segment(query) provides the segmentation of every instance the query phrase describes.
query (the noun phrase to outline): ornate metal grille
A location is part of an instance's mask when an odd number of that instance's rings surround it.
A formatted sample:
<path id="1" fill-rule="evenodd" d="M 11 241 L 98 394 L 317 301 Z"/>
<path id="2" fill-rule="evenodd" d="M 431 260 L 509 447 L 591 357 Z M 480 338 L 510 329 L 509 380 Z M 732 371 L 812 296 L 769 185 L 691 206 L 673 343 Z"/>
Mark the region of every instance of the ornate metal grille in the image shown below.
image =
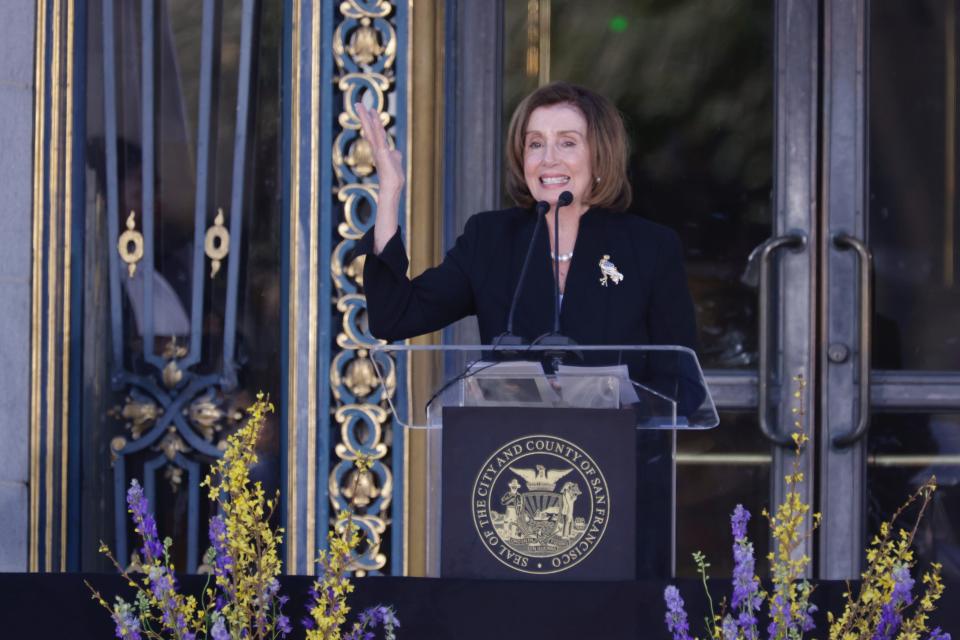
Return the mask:
<path id="1" fill-rule="evenodd" d="M 390 522 L 391 506 L 397 499 L 394 475 L 402 468 L 403 434 L 392 423 L 386 401 L 397 392 L 398 379 L 405 380 L 404 363 L 378 356 L 377 365 L 385 373 L 386 387 L 379 383 L 369 351 L 362 346 L 376 343 L 366 326 L 365 297 L 361 294 L 363 258 L 352 255 L 355 244 L 372 225 L 377 187 L 370 145 L 359 135 L 360 122 L 353 105 L 361 101 L 379 110 L 393 141 L 403 147 L 403 92 L 398 83 L 397 58 L 403 19 L 391 2 L 350 0 L 340 4 L 332 42 L 336 84 L 335 107 L 338 130 L 333 141 L 332 162 L 335 178 L 336 204 L 342 213 L 337 221 L 331 260 L 331 274 L 335 290 L 335 307 L 340 325 L 330 369 L 331 388 L 335 403 L 333 416 L 341 437 L 333 449 L 335 456 L 329 476 L 329 496 L 336 523 L 336 514 L 351 509 L 369 544 L 355 560 L 357 572 L 380 572 L 387 564 L 385 533 Z M 352 462 L 362 455 L 374 459 L 371 469 L 358 478 Z M 393 540 L 400 541 L 400 530 L 395 530 Z M 392 553 L 401 556 L 398 544 Z M 401 566 L 395 557 L 394 567 Z"/>
<path id="2" fill-rule="evenodd" d="M 258 258 L 241 236 L 259 227 L 250 217 L 251 114 L 257 87 L 256 52 L 263 8 L 254 0 L 227 7 L 214 0 L 186 7 L 167 1 L 128 4 L 105 0 L 102 5 L 103 150 L 102 185 L 107 232 L 111 239 L 108 256 L 110 384 L 123 400 L 110 413 L 125 424 L 125 432 L 112 438 L 109 447 L 113 469 L 114 534 L 118 558 L 129 559 L 125 488 L 132 477 L 139 477 L 167 532 L 177 538 L 180 562 L 196 571 L 204 543 L 206 501 L 200 501 L 199 484 L 209 463 L 222 455 L 224 436 L 241 417 L 239 407 L 250 399 L 241 386 L 240 371 L 257 338 L 242 329 L 243 298 L 249 294 Z M 185 48 L 199 56 L 198 78 L 180 77 L 183 49 L 174 45 L 175 20 L 191 19 L 191 12 L 202 12 L 200 24 L 187 29 L 190 35 L 199 35 L 199 46 Z M 184 94 L 196 88 L 195 144 Z M 230 158 L 229 173 L 218 174 L 218 151 Z M 222 104 L 235 108 L 235 123 L 224 122 Z M 235 103 L 232 99 L 232 73 L 221 73 L 224 64 L 236 69 Z M 232 133 L 232 143 L 218 144 L 219 131 Z M 227 37 L 228 26 L 239 31 L 238 42 Z"/>

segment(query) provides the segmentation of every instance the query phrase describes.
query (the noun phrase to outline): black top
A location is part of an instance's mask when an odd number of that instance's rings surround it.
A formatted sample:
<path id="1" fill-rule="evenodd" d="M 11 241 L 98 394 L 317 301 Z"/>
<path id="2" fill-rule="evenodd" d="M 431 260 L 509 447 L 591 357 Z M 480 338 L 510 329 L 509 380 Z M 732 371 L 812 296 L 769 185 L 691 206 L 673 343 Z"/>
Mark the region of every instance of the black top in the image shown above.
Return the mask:
<path id="1" fill-rule="evenodd" d="M 633 214 L 591 208 L 582 217 L 566 282 L 561 314 L 561 333 L 581 344 L 673 344 L 694 348 L 696 343 L 695 316 L 684 269 L 680 242 L 674 231 Z M 505 331 L 512 296 L 535 225 L 535 214 L 529 209 L 513 208 L 476 214 L 468 220 L 463 233 L 439 265 L 410 280 L 406 275 L 408 260 L 398 231 L 377 256 L 372 253 L 372 228 L 357 247 L 367 255 L 363 274 L 370 330 L 375 337 L 397 341 L 434 331 L 468 315 L 477 315 L 482 343 L 488 344 Z M 541 224 L 514 320 L 514 333 L 531 341 L 553 329 L 554 281 L 546 224 Z M 622 281 L 602 286 L 599 262 L 606 256 L 623 276 Z"/>

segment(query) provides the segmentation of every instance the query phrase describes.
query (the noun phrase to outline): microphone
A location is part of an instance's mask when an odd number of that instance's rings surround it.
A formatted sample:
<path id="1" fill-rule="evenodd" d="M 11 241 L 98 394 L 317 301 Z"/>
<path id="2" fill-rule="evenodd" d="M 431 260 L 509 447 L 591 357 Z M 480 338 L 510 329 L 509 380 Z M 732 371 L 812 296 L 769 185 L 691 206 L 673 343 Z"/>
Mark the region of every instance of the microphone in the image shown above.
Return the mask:
<path id="1" fill-rule="evenodd" d="M 558 347 L 547 351 L 543 354 L 555 372 L 565 357 L 571 352 L 582 358 L 580 353 L 569 348 L 577 344 L 573 340 L 560 334 L 560 301 L 559 278 L 559 211 L 560 207 L 569 205 L 574 198 L 569 191 L 563 191 L 558 198 L 554 213 L 554 287 L 555 291 L 554 320 L 553 331 L 537 339 L 534 344 L 553 346 Z"/>
<path id="2" fill-rule="evenodd" d="M 524 285 L 526 275 L 539 229 L 544 218 L 550 207 L 548 202 L 541 201 L 536 204 L 536 221 L 523 263 L 520 271 L 519 278 L 512 297 L 511 304 L 507 320 L 506 331 L 496 339 L 494 346 L 514 346 L 523 344 L 523 338 L 513 334 L 513 322 L 518 301 Z"/>

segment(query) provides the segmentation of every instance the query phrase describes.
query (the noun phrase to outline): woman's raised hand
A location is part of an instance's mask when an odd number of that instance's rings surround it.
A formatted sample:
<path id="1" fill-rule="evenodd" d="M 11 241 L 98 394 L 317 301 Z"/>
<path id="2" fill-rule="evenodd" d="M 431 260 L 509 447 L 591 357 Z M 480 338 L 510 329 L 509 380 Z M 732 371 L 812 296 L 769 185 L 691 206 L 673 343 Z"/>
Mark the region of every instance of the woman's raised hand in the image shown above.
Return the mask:
<path id="1" fill-rule="evenodd" d="M 379 254 L 397 231 L 398 223 L 399 197 L 404 185 L 403 157 L 400 152 L 390 147 L 385 129 L 376 110 L 368 108 L 360 103 L 355 103 L 355 109 L 360 119 L 362 136 L 371 144 L 379 181 L 376 217 L 374 227 L 374 253 Z"/>
<path id="2" fill-rule="evenodd" d="M 371 146 L 379 180 L 380 204 L 387 200 L 398 201 L 400 193 L 404 185 L 403 157 L 399 151 L 390 147 L 385 129 L 376 110 L 367 107 L 360 103 L 355 103 L 355 109 L 360 119 L 361 125 L 361 133 Z"/>

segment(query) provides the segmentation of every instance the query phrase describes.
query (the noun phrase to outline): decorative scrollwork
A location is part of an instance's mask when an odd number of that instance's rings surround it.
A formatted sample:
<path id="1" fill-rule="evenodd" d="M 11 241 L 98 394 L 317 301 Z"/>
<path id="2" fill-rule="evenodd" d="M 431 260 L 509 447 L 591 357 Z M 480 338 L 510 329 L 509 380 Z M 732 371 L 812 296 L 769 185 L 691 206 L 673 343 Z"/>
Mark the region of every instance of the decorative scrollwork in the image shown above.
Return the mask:
<path id="1" fill-rule="evenodd" d="M 381 122 L 387 127 L 390 123 L 390 116 L 385 110 L 387 106 L 386 93 L 391 85 L 391 77 L 378 73 L 349 73 L 339 78 L 338 89 L 342 92 L 344 103 L 344 111 L 338 116 L 338 123 L 343 129 L 334 139 L 332 158 L 335 174 L 340 185 L 347 187 L 360 186 L 360 180 L 371 176 L 373 172 L 372 155 L 369 145 L 360 135 L 360 121 L 353 105 L 358 102 L 366 102 L 379 111 Z M 394 146 L 392 139 L 388 136 L 389 143 Z"/>
<path id="2" fill-rule="evenodd" d="M 371 19 L 363 16 L 360 20 L 360 26 L 353 31 L 345 51 L 358 63 L 365 66 L 372 64 L 384 51 L 377 30 L 371 27 Z"/>
<path id="3" fill-rule="evenodd" d="M 226 405 L 226 401 L 211 390 L 205 394 L 197 397 L 184 411 L 193 427 L 210 443 L 213 439 L 215 434 L 221 432 L 225 426 L 231 428 L 238 426 L 244 418 L 243 412 Z M 217 447 L 222 450 L 225 448 L 225 440 L 220 440 Z"/>
<path id="4" fill-rule="evenodd" d="M 375 368 L 369 358 L 363 357 L 358 357 L 347 364 L 346 374 L 343 378 L 343 382 L 352 393 L 357 397 L 367 397 L 378 384 Z"/>
<path id="5" fill-rule="evenodd" d="M 116 436 L 110 440 L 110 446 L 111 466 L 113 466 L 117 461 L 123 450 L 127 445 L 128 442 L 126 438 L 122 436 Z"/>
<path id="6" fill-rule="evenodd" d="M 212 441 L 214 434 L 222 429 L 221 422 L 226 415 L 213 400 L 212 395 L 206 395 L 196 399 L 190 404 L 189 408 L 185 410 L 191 423 L 203 436 L 208 442 Z"/>
<path id="7" fill-rule="evenodd" d="M 163 438 L 153 448 L 154 450 L 161 451 L 168 460 L 172 462 L 178 453 L 188 453 L 192 450 L 179 435 L 175 428 L 169 428 Z"/>
<path id="8" fill-rule="evenodd" d="M 335 63 L 339 69 L 351 73 L 362 72 L 380 72 L 393 67 L 397 52 L 398 41 L 395 28 L 386 18 L 392 13 L 393 8 L 390 2 L 383 0 L 367 3 L 356 0 L 349 0 L 341 5 L 340 10 L 344 19 L 335 30 L 332 45 Z"/>
<path id="9" fill-rule="evenodd" d="M 172 336 L 170 340 L 165 344 L 161 356 L 165 360 L 171 360 L 185 357 L 187 355 L 188 351 L 186 347 L 177 343 L 177 336 Z"/>
<path id="10" fill-rule="evenodd" d="M 137 440 L 154 425 L 157 419 L 164 412 L 156 404 L 148 399 L 142 399 L 138 396 L 128 395 L 122 407 L 115 407 L 109 411 L 107 415 L 126 420 L 125 428 L 130 431 L 132 439 Z"/>
<path id="11" fill-rule="evenodd" d="M 170 360 L 164 368 L 162 374 L 162 378 L 165 385 L 171 389 L 177 386 L 183 378 L 183 371 L 178 366 L 176 360 Z"/>
<path id="12" fill-rule="evenodd" d="M 383 0 L 373 0 L 369 1 L 357 0 L 345 0 L 341 4 L 339 9 L 342 15 L 347 18 L 380 17 L 386 17 L 391 13 L 392 9 L 390 2 Z"/>
<path id="13" fill-rule="evenodd" d="M 382 569 L 388 560 L 380 547 L 387 526 L 393 494 L 393 480 L 390 458 L 393 425 L 386 407 L 397 386 L 397 363 L 389 356 L 359 346 L 379 343 L 369 333 L 366 320 L 366 301 L 361 292 L 363 259 L 353 255 L 354 246 L 372 224 L 377 192 L 372 150 L 368 142 L 360 136 L 360 121 L 353 104 L 362 103 L 376 110 L 385 127 L 391 126 L 388 95 L 395 89 L 394 65 L 398 42 L 393 3 L 383 0 L 346 0 L 338 6 L 342 20 L 335 28 L 332 47 L 338 73 L 336 85 L 342 99 L 338 122 L 340 129 L 333 140 L 332 157 L 338 203 L 342 203 L 342 218 L 336 224 L 337 237 L 331 257 L 331 272 L 336 292 L 335 309 L 340 318 L 340 329 L 335 338 L 338 350 L 330 363 L 331 390 L 337 403 L 334 418 L 340 426 L 340 441 L 334 448 L 335 460 L 328 481 L 330 501 L 336 512 L 350 509 L 366 543 L 354 560 L 353 567 L 359 574 Z M 369 469 L 360 473 L 352 463 L 362 456 L 373 461 Z M 337 520 L 332 525 L 341 529 L 345 523 Z"/>
<path id="14" fill-rule="evenodd" d="M 126 230 L 120 234 L 117 244 L 117 250 L 122 261 L 127 264 L 129 278 L 133 278 L 136 271 L 137 265 L 144 255 L 144 238 L 141 232 L 136 230 L 135 219 L 135 212 L 131 210 L 126 222 Z"/>
<path id="15" fill-rule="evenodd" d="M 357 138 L 353 143 L 345 160 L 347 166 L 351 168 L 355 174 L 361 177 L 368 176 L 374 172 L 373 154 L 372 147 L 366 139 L 362 138 Z"/>
<path id="16" fill-rule="evenodd" d="M 183 469 L 178 466 L 171 464 L 165 465 L 164 478 L 170 484 L 171 490 L 175 493 L 179 490 L 183 482 Z"/>
<path id="17" fill-rule="evenodd" d="M 395 393 L 396 385 L 396 363 L 389 357 L 382 353 L 376 353 L 376 363 L 365 350 L 344 349 L 336 355 L 331 363 L 330 378 L 335 399 L 341 403 L 347 404 L 366 403 L 378 407 Z M 378 384 L 380 376 L 384 379 L 385 385 Z M 370 372 L 374 373 L 374 379 L 369 377 Z M 379 376 L 376 375 L 376 369 L 380 370 Z"/>
<path id="18" fill-rule="evenodd" d="M 376 199 L 376 185 L 368 184 L 351 184 L 343 186 L 337 193 L 338 198 L 343 204 L 343 221 L 338 226 L 338 232 L 345 240 L 359 240 L 370 226 L 361 214 L 361 207 L 375 208 Z M 336 261 L 333 266 L 336 270 L 336 276 L 341 274 L 342 257 L 340 254 L 335 254 Z M 346 282 L 340 282 L 339 285 L 346 285 Z"/>
<path id="19" fill-rule="evenodd" d="M 355 468 L 350 471 L 345 479 L 345 484 L 340 488 L 343 495 L 351 504 L 354 511 L 360 511 L 366 509 L 370 505 L 373 500 L 381 495 L 382 491 L 377 485 L 374 474 L 367 470 L 361 471 Z"/>
<path id="20" fill-rule="evenodd" d="M 167 461 L 164 472 L 164 478 L 169 482 L 172 492 L 177 492 L 183 483 L 183 469 L 175 463 L 178 454 L 183 454 L 191 452 L 192 448 L 187 445 L 177 432 L 176 428 L 170 427 L 162 439 L 156 444 L 151 449 L 162 452 Z"/>
<path id="21" fill-rule="evenodd" d="M 365 548 L 359 550 L 351 560 L 351 565 L 357 575 L 362 576 L 371 571 L 376 571 L 385 566 L 387 559 L 386 555 L 382 553 L 380 549 L 384 532 L 386 531 L 386 522 L 380 517 L 356 515 L 351 518 L 353 525 L 357 527 L 362 538 L 366 543 Z M 338 520 L 334 523 L 337 532 L 343 534 L 348 521 L 344 519 Z"/>
<path id="22" fill-rule="evenodd" d="M 213 279 L 220 270 L 222 260 L 227 257 L 230 247 L 230 236 L 229 231 L 224 224 L 223 208 L 218 208 L 217 214 L 214 220 L 214 224 L 206 231 L 204 246 L 206 256 L 211 259 L 211 269 L 210 278 Z"/>

